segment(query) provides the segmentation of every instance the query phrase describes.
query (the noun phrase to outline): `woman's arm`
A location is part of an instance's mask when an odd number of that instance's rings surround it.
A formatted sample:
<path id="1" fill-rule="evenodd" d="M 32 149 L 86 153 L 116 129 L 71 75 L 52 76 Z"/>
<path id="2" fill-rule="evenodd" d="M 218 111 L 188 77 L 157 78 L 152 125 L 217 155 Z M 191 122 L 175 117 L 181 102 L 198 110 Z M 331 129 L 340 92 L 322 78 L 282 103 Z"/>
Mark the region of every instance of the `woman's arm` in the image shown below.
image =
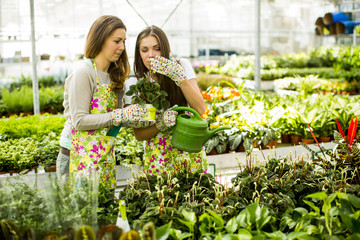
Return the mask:
<path id="1" fill-rule="evenodd" d="M 205 107 L 205 102 L 200 92 L 199 88 L 197 84 L 197 80 L 194 78 L 183 82 L 180 86 L 181 89 L 186 99 L 189 106 L 194 109 L 201 115 L 205 112 L 206 108 Z"/>
<path id="2" fill-rule="evenodd" d="M 96 77 L 93 69 L 86 63 L 82 62 L 77 66 L 72 75 L 72 78 L 69 84 L 69 108 L 72 121 L 74 127 L 78 130 L 90 130 L 102 128 L 106 127 L 110 127 L 112 123 L 111 113 L 94 114 L 90 114 L 91 101 L 93 93 L 96 87 Z"/>

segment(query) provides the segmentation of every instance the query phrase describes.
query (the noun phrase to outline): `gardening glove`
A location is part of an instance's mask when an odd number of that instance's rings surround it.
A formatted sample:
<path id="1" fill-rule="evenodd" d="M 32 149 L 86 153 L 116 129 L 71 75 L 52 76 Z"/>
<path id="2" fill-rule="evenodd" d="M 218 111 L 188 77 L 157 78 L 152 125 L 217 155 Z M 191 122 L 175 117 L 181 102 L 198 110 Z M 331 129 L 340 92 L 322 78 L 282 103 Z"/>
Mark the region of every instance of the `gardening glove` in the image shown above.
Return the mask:
<path id="1" fill-rule="evenodd" d="M 140 120 L 139 122 L 135 122 L 129 123 L 125 125 L 126 127 L 137 128 L 145 128 L 155 125 L 156 121 L 154 120 Z"/>
<path id="2" fill-rule="evenodd" d="M 187 79 L 183 68 L 173 57 L 171 53 L 169 53 L 169 59 L 165 58 L 161 56 L 156 56 L 155 58 L 151 58 L 150 61 L 151 71 L 159 73 L 167 76 L 173 80 L 176 84 L 178 86 Z"/>
<path id="3" fill-rule="evenodd" d="M 178 114 L 178 112 L 171 109 L 174 107 L 168 109 L 164 112 L 160 112 L 157 116 L 155 126 L 159 131 L 165 131 L 176 124 L 176 118 Z"/>
<path id="4" fill-rule="evenodd" d="M 133 124 L 135 125 L 136 124 L 140 122 L 145 121 L 147 121 L 143 119 L 146 117 L 148 109 L 139 105 L 140 104 L 133 104 L 135 105 L 130 105 L 124 108 L 120 109 L 116 109 L 111 112 L 113 125 L 117 126 L 121 123 L 123 123 L 129 126 Z"/>

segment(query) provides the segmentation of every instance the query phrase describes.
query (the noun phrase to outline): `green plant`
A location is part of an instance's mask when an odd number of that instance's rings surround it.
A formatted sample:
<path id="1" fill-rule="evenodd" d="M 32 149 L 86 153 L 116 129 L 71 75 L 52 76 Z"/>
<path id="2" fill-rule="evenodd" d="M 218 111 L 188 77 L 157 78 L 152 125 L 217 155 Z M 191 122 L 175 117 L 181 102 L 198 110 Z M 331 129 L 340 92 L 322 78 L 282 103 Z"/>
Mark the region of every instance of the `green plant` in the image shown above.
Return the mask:
<path id="1" fill-rule="evenodd" d="M 132 104 L 138 104 L 143 105 L 148 104 L 152 104 L 155 108 L 160 109 L 167 109 L 170 107 L 170 103 L 167 99 L 166 97 L 168 96 L 167 92 L 161 90 L 161 85 L 157 82 L 151 82 L 148 77 L 145 77 L 139 80 L 138 80 L 136 84 L 132 85 L 129 90 L 126 94 L 128 96 L 132 96 Z"/>

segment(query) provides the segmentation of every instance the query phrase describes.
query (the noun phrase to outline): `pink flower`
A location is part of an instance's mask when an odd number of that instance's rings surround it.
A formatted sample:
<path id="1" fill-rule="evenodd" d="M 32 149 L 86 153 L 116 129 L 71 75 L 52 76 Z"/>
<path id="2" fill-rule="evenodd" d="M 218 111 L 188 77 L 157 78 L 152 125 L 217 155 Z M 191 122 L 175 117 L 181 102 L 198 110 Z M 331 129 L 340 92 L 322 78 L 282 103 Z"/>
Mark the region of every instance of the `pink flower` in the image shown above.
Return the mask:
<path id="1" fill-rule="evenodd" d="M 84 164 L 81 162 L 77 169 L 78 170 L 83 170 L 81 169 L 85 168 Z"/>
<path id="2" fill-rule="evenodd" d="M 99 99 L 95 98 L 97 99 L 92 98 L 91 101 L 91 109 L 98 108 L 99 104 L 98 106 Z"/>
<path id="3" fill-rule="evenodd" d="M 166 138 L 159 138 L 159 141 L 158 145 L 160 145 L 164 147 L 166 146 Z"/>

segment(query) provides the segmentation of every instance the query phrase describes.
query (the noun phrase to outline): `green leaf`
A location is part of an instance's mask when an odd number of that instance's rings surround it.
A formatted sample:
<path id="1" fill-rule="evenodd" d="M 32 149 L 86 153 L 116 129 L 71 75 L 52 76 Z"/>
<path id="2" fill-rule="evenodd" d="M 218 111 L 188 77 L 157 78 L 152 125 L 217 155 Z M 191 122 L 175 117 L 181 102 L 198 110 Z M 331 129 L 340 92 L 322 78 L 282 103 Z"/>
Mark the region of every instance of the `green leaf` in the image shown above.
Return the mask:
<path id="1" fill-rule="evenodd" d="M 308 202 L 310 201 L 302 200 L 307 204 L 313 209 L 314 209 L 317 214 L 320 214 L 320 209 L 318 207 L 317 208 L 313 202 Z"/>
<path id="2" fill-rule="evenodd" d="M 239 239 L 246 240 L 250 240 L 254 237 L 252 235 L 248 230 L 244 229 L 239 229 L 237 233 L 237 235 L 241 238 Z"/>
<path id="3" fill-rule="evenodd" d="M 235 217 L 231 218 L 227 223 L 225 229 L 226 229 L 228 233 L 233 233 L 238 229 L 238 225 Z"/>
<path id="4" fill-rule="evenodd" d="M 214 221 L 218 227 L 223 227 L 224 225 L 224 221 L 220 215 L 213 211 L 209 209 L 206 209 L 207 212 L 211 214 L 213 222 Z"/>
<path id="5" fill-rule="evenodd" d="M 229 137 L 229 142 L 230 148 L 231 150 L 235 150 L 240 144 L 242 141 L 242 135 L 240 134 L 236 135 L 235 136 L 233 135 Z"/>
<path id="6" fill-rule="evenodd" d="M 352 233 L 360 234 L 360 222 L 356 219 L 355 219 L 348 214 L 344 213 L 340 211 L 339 212 L 342 220 L 348 228 Z"/>
<path id="7" fill-rule="evenodd" d="M 310 194 L 305 197 L 308 198 L 313 198 L 325 201 L 325 200 L 327 197 L 326 193 L 324 192 L 319 192 L 311 194 Z"/>
<path id="8" fill-rule="evenodd" d="M 301 237 L 307 236 L 307 233 L 303 232 L 292 232 L 288 234 L 287 239 L 290 240 L 294 240 L 298 239 L 296 240 L 302 239 Z"/>
<path id="9" fill-rule="evenodd" d="M 287 237 L 283 232 L 279 231 L 275 231 L 277 232 L 268 233 L 264 232 L 265 236 L 267 236 L 269 239 L 274 240 L 287 240 Z"/>
<path id="10" fill-rule="evenodd" d="M 196 223 L 197 219 L 195 213 L 191 211 L 192 212 L 189 212 L 184 209 L 182 210 L 182 214 L 185 218 L 187 220 L 194 224 Z"/>
<path id="11" fill-rule="evenodd" d="M 162 226 L 158 228 L 156 228 L 156 239 L 159 240 L 166 240 L 168 237 L 170 232 L 171 224 L 172 226 L 172 221 L 169 222 L 169 223 Z"/>

